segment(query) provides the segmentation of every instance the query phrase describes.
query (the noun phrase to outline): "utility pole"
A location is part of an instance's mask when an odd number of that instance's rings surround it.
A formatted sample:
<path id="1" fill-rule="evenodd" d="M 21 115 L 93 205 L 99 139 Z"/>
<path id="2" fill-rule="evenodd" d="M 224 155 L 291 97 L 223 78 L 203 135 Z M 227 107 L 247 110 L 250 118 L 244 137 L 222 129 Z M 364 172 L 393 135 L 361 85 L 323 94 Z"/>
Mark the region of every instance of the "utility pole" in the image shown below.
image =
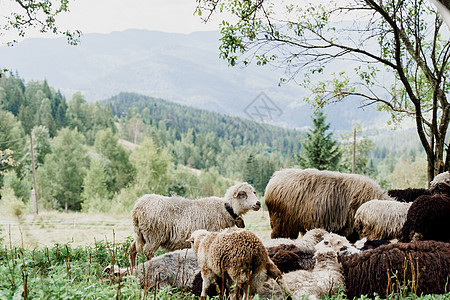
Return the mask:
<path id="1" fill-rule="evenodd" d="M 33 184 L 34 188 L 34 192 L 32 192 L 32 198 L 34 215 L 37 216 L 38 214 L 37 191 L 36 182 L 35 165 L 33 144 L 32 133 L 30 133 L 30 142 L 31 152 L 32 164 Z"/>
<path id="2" fill-rule="evenodd" d="M 356 126 L 353 131 L 353 152 L 352 169 L 352 173 L 355 174 L 356 174 Z"/>

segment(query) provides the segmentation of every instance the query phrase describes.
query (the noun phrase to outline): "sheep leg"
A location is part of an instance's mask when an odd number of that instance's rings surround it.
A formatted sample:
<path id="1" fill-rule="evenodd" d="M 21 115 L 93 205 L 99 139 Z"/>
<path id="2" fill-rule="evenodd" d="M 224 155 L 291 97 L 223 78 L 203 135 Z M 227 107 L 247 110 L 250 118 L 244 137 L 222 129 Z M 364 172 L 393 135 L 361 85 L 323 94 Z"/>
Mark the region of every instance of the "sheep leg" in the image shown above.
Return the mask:
<path id="1" fill-rule="evenodd" d="M 131 270 L 135 270 L 134 269 L 136 266 L 136 255 L 137 257 L 136 243 L 137 242 L 133 241 L 128 250 L 129 260 Z"/>
<path id="2" fill-rule="evenodd" d="M 202 268 L 201 272 L 202 280 L 202 290 L 200 299 L 203 300 L 207 299 L 206 298 L 208 289 L 211 284 L 215 281 L 215 277 L 212 273 L 211 271 Z"/>

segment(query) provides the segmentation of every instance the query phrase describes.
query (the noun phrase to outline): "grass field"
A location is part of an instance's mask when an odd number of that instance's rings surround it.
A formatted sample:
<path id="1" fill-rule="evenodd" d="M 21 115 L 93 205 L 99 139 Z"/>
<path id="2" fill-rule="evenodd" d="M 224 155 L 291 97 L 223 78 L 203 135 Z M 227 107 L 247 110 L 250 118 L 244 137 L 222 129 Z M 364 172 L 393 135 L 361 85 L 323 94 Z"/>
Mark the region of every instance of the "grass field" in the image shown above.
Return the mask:
<path id="1" fill-rule="evenodd" d="M 72 247 L 94 244 L 97 241 L 105 240 L 112 241 L 114 237 L 116 242 L 124 242 L 128 236 L 132 236 L 133 232 L 131 216 L 126 214 L 120 215 L 92 214 L 68 212 L 68 213 L 51 211 L 53 212 L 42 212 L 36 217 L 33 215 L 23 215 L 20 219 L 10 216 L 0 215 L 1 236 L 5 242 L 9 243 L 10 236 L 13 245 L 21 248 L 23 240 L 23 246 L 30 249 L 47 247 L 51 247 L 56 243 L 63 244 L 70 243 Z M 269 219 L 267 211 L 252 211 L 243 217 L 247 229 L 255 232 L 258 236 L 266 238 L 270 237 L 270 228 Z"/>
<path id="2" fill-rule="evenodd" d="M 170 288 L 147 290 L 140 288 L 137 278 L 130 276 L 119 282 L 105 275 L 102 271 L 104 267 L 110 264 L 118 264 L 125 267 L 128 263 L 127 251 L 132 233 L 132 224 L 130 215 L 116 215 L 72 213 L 42 212 L 39 216 L 25 215 L 20 219 L 0 215 L 0 299 L 113 299 L 192 300 L 197 298 L 188 290 L 181 290 Z M 247 228 L 262 238 L 269 238 L 271 230 L 267 211 L 248 212 L 244 219 Z M 392 293 L 387 299 L 450 300 L 450 294 L 417 296 L 403 289 L 401 293 Z M 342 291 L 337 294 L 323 299 L 332 300 L 346 300 L 346 294 Z M 365 300 L 370 298 L 360 297 Z"/>

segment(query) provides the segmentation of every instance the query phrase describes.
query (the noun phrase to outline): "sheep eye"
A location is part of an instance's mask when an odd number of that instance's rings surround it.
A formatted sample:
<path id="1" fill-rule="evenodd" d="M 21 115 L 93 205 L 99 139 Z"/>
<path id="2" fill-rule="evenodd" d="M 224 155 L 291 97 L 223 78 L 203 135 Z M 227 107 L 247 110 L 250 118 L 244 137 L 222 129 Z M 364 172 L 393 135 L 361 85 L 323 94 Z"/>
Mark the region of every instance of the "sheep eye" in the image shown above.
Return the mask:
<path id="1" fill-rule="evenodd" d="M 324 244 L 327 245 L 330 243 L 328 241 L 324 241 Z"/>
<path id="2" fill-rule="evenodd" d="M 238 198 L 245 198 L 247 196 L 245 192 L 239 192 L 238 194 Z"/>

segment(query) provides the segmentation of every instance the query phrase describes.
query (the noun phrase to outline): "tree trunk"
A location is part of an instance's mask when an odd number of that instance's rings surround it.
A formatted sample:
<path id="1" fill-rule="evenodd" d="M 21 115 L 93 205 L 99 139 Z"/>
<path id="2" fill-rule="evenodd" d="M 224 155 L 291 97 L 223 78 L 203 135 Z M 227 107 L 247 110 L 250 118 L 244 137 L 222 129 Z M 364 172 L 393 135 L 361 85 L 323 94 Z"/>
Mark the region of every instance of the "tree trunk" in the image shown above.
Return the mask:
<path id="1" fill-rule="evenodd" d="M 446 171 L 450 171 L 450 144 L 449 144 L 446 149 L 446 159 L 444 165 L 444 171 L 443 169 L 444 173 Z"/>

